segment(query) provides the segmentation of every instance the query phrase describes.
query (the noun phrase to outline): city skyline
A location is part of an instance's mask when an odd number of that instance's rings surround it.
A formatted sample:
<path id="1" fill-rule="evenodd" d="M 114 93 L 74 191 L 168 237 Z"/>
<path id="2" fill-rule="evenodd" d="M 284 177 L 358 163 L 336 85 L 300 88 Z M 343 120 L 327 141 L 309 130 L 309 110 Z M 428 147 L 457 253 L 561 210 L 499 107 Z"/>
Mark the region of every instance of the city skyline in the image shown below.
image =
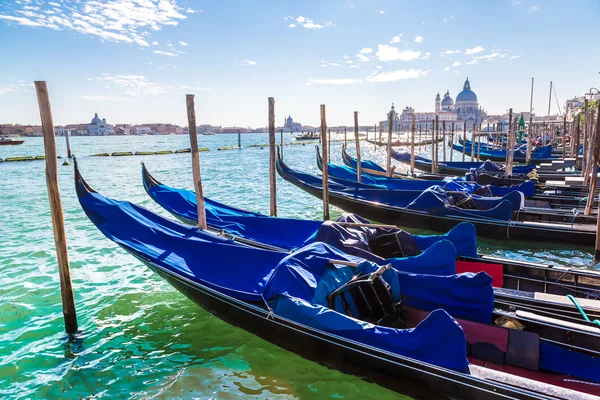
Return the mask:
<path id="1" fill-rule="evenodd" d="M 225 3 L 173 0 L 68 1 L 24 0 L 0 3 L 0 46 L 9 57 L 0 66 L 0 111 L 0 123 L 40 124 L 32 80 L 47 80 L 56 125 L 87 122 L 95 111 L 114 123 L 140 124 L 150 120 L 186 126 L 185 93 L 195 93 L 198 124 L 262 127 L 267 124 L 267 97 L 276 99 L 276 122 L 288 116 L 305 125 L 319 126 L 319 104 L 326 104 L 328 125 L 352 125 L 353 110 L 360 111 L 360 125 L 382 121 L 393 102 L 398 110 L 410 105 L 418 112 L 434 111 L 434 97 L 449 90 L 453 98 L 462 90 L 464 80 L 468 76 L 483 108 L 490 114 L 502 114 L 511 106 L 517 111 L 529 111 L 531 77 L 535 77 L 534 112 L 546 116 L 550 81 L 554 82 L 556 96 L 552 93 L 552 114 L 556 114 L 569 98 L 582 95 L 600 82 L 597 65 L 600 58 L 593 46 L 593 25 L 600 12 L 600 4 L 587 0 L 577 8 L 566 8 L 557 1 L 504 1 L 491 4 L 451 4 L 435 1 L 411 1 L 401 4 L 391 1 L 331 1 L 320 4 L 299 4 L 290 1 L 250 3 L 235 1 Z"/>

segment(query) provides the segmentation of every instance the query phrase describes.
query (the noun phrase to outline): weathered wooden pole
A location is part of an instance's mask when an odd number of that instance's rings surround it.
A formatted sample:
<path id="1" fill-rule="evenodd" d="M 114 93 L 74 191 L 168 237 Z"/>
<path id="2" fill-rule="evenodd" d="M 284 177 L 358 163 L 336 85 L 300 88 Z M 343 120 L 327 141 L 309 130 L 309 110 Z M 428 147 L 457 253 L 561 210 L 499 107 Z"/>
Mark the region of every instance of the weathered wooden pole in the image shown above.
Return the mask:
<path id="1" fill-rule="evenodd" d="M 328 129 L 327 149 L 328 155 L 328 159 L 332 158 L 331 157 L 331 129 Z"/>
<path id="2" fill-rule="evenodd" d="M 436 172 L 439 167 L 439 148 L 438 143 L 440 132 L 439 119 L 439 115 L 436 115 L 435 137 L 434 145 L 435 147 L 435 160 Z"/>
<path id="3" fill-rule="evenodd" d="M 475 157 L 475 121 L 472 126 L 471 143 L 471 153 L 470 158 L 471 156 L 471 161 L 474 161 Z"/>
<path id="4" fill-rule="evenodd" d="M 283 136 L 283 129 L 281 129 L 280 132 L 280 152 L 281 158 L 283 161 L 284 157 L 284 153 L 283 145 L 284 147 Z"/>
<path id="5" fill-rule="evenodd" d="M 359 134 L 358 115 L 358 111 L 354 111 L 354 124 L 355 142 L 357 158 L 357 182 L 360 183 L 362 182 L 362 171 L 361 160 L 360 141 Z"/>
<path id="6" fill-rule="evenodd" d="M 431 173 L 435 173 L 435 150 L 434 139 L 435 123 L 435 119 L 432 119 L 431 130 Z"/>
<path id="7" fill-rule="evenodd" d="M 242 130 L 238 129 L 238 148 L 241 149 L 241 131 Z"/>
<path id="8" fill-rule="evenodd" d="M 269 136 L 269 171 L 270 193 L 270 216 L 277 216 L 276 191 L 276 153 L 275 130 L 275 101 L 273 97 L 269 97 L 268 100 Z"/>
<path id="9" fill-rule="evenodd" d="M 477 142 L 478 146 L 477 151 L 477 160 L 478 162 L 481 161 L 480 152 L 481 154 L 481 124 L 480 124 L 476 127 L 478 127 L 477 134 Z"/>
<path id="10" fill-rule="evenodd" d="M 453 146 L 454 142 L 454 132 L 455 126 L 453 121 L 452 124 L 451 128 L 450 147 L 450 160 L 452 163 L 453 159 L 453 154 L 454 150 Z"/>
<path id="11" fill-rule="evenodd" d="M 550 116 L 551 108 L 552 90 L 552 86 L 553 84 L 551 80 L 550 82 L 549 101 L 548 107 L 547 122 L 548 120 L 549 130 L 550 128 Z M 555 134 L 553 129 L 550 136 L 551 143 L 550 141 L 551 146 L 552 145 L 554 144 L 554 136 Z"/>
<path id="12" fill-rule="evenodd" d="M 69 131 L 67 128 L 65 131 L 65 135 L 67 151 L 67 156 L 68 158 L 72 158 L 72 152 L 71 154 Z"/>
<path id="13" fill-rule="evenodd" d="M 579 116 L 577 115 L 573 117 L 571 134 L 570 147 L 570 157 L 572 158 L 576 157 L 576 153 L 575 152 L 578 147 L 578 124 Z"/>
<path id="14" fill-rule="evenodd" d="M 446 162 L 446 148 L 447 144 L 445 139 L 446 137 L 446 128 L 445 121 L 442 121 L 442 136 L 443 142 L 442 140 L 443 146 L 443 161 Z"/>
<path id="15" fill-rule="evenodd" d="M 531 154 L 533 139 L 533 118 L 531 113 L 530 112 L 530 117 L 528 129 L 527 149 L 526 150 L 526 165 L 529 165 L 531 162 Z"/>
<path id="16" fill-rule="evenodd" d="M 509 120 L 508 135 L 506 153 L 505 176 L 509 176 L 512 175 L 513 160 L 513 156 L 514 146 L 512 141 L 513 139 L 513 134 L 512 108 L 509 108 Z"/>
<path id="17" fill-rule="evenodd" d="M 392 176 L 391 160 L 392 148 L 392 141 L 393 119 L 393 113 L 391 110 L 388 117 L 388 124 L 389 126 L 388 130 L 387 151 L 387 157 L 386 170 L 388 177 Z"/>
<path id="18" fill-rule="evenodd" d="M 589 118 L 588 114 L 588 110 L 589 106 L 588 99 L 584 99 L 583 122 L 583 128 L 581 131 L 581 135 L 582 151 L 581 160 L 579 164 L 580 169 L 582 170 L 583 176 L 585 176 L 585 169 L 586 161 L 585 163 L 587 152 L 587 129 Z"/>
<path id="19" fill-rule="evenodd" d="M 463 143 L 462 160 L 464 163 L 466 155 L 466 150 L 467 132 L 467 123 L 465 120 L 463 130 Z"/>
<path id="20" fill-rule="evenodd" d="M 414 173 L 415 157 L 415 143 L 416 123 L 416 118 L 414 112 L 412 115 L 412 119 L 411 140 L 411 160 L 410 167 L 411 175 L 415 174 Z"/>
<path id="21" fill-rule="evenodd" d="M 330 220 L 329 209 L 328 180 L 328 163 L 327 140 L 327 135 L 326 112 L 325 106 L 323 103 L 320 107 L 321 128 L 322 150 L 322 161 L 323 165 L 322 172 L 322 188 L 323 210 L 323 217 L 325 221 Z"/>
<path id="22" fill-rule="evenodd" d="M 35 85 L 41 120 L 45 153 L 46 169 L 46 181 L 49 200 L 60 281 L 63 314 L 66 334 L 72 335 L 77 332 L 78 328 L 70 271 L 63 210 L 58 181 L 58 164 L 56 150 L 56 141 L 48 90 L 45 81 L 35 81 Z"/>
<path id="23" fill-rule="evenodd" d="M 594 142 L 597 139 L 594 133 L 594 110 L 589 109 L 590 122 L 588 125 L 588 148 L 586 160 L 584 185 L 590 185 L 590 181 L 592 177 L 597 176 L 597 169 L 595 175 L 593 172 L 593 154 L 595 146 Z"/>
<path id="24" fill-rule="evenodd" d="M 422 126 L 423 125 L 419 124 L 419 146 L 422 146 Z"/>
<path id="25" fill-rule="evenodd" d="M 566 144 L 567 132 L 567 124 L 566 113 L 563 117 L 563 123 L 562 142 L 562 157 L 563 161 L 565 160 L 566 156 L 566 150 L 567 142 Z"/>
<path id="26" fill-rule="evenodd" d="M 198 145 L 197 131 L 195 111 L 194 98 L 194 94 L 188 94 L 186 97 L 186 101 L 188 121 L 188 129 L 190 140 L 190 144 L 192 160 L 192 168 L 194 187 L 196 195 L 198 219 L 198 227 L 201 229 L 207 229 L 205 208 L 201 178 Z"/>
<path id="27" fill-rule="evenodd" d="M 592 137 L 593 149 L 590 155 L 592 160 L 588 174 L 590 177 L 589 189 L 586 206 L 584 213 L 585 216 L 591 215 L 592 210 L 595 198 L 595 193 L 597 184 L 599 163 L 600 161 L 600 134 L 599 130 L 600 126 L 600 110 L 597 114 L 595 128 L 593 131 Z M 598 251 L 598 247 L 596 247 L 596 251 Z"/>

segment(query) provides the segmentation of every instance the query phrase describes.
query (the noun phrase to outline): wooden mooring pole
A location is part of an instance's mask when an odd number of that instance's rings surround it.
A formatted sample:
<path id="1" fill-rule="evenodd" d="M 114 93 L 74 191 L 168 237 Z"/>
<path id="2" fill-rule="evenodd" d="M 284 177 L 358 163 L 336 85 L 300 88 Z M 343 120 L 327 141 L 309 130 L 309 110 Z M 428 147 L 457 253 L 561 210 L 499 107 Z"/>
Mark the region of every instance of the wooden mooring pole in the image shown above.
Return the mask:
<path id="1" fill-rule="evenodd" d="M 435 152 L 434 139 L 435 123 L 435 119 L 432 119 L 431 128 L 431 141 L 430 139 L 431 147 L 431 173 L 435 173 Z"/>
<path id="2" fill-rule="evenodd" d="M 513 112 L 511 107 L 509 110 L 509 122 L 508 135 L 506 153 L 505 176 L 509 176 L 512 175 L 513 165 L 513 151 L 514 153 L 513 134 L 514 129 L 513 125 L 512 116 Z"/>
<path id="3" fill-rule="evenodd" d="M 411 140 L 411 160 L 410 167 L 411 175 L 415 174 L 414 173 L 415 163 L 415 144 L 416 122 L 416 118 L 414 112 L 412 115 L 412 119 Z"/>
<path id="4" fill-rule="evenodd" d="M 198 227 L 201 229 L 207 229 L 205 208 L 204 201 L 200 169 L 199 152 L 195 111 L 194 98 L 193 94 L 186 95 L 186 100 L 188 123 L 188 129 L 190 140 L 190 144 L 192 160 L 192 164 L 193 180 L 197 203 L 198 223 Z"/>
<path id="5" fill-rule="evenodd" d="M 453 160 L 453 154 L 454 150 L 453 146 L 454 142 L 454 132 L 455 126 L 453 121 L 452 124 L 451 128 L 450 145 L 450 162 L 454 161 Z"/>
<path id="6" fill-rule="evenodd" d="M 268 97 L 268 114 L 269 146 L 269 171 L 270 193 L 270 216 L 277 216 L 276 191 L 276 159 L 275 126 L 275 113 L 274 109 L 275 105 L 275 101 L 273 97 Z"/>
<path id="7" fill-rule="evenodd" d="M 241 149 L 241 131 L 242 130 L 238 129 L 238 148 Z"/>
<path id="8" fill-rule="evenodd" d="M 475 146 L 476 142 L 475 137 L 476 125 L 475 121 L 472 126 L 471 143 L 471 161 L 474 161 L 475 157 Z"/>
<path id="9" fill-rule="evenodd" d="M 325 221 L 330 220 L 329 207 L 328 182 L 328 163 L 327 140 L 326 108 L 324 104 L 321 104 L 320 107 L 321 130 L 322 148 L 322 161 L 323 165 L 322 172 L 322 188 L 323 210 L 323 217 Z"/>
<path id="10" fill-rule="evenodd" d="M 446 128 L 445 121 L 442 121 L 442 136 L 443 142 L 442 140 L 443 146 L 442 144 L 443 150 L 443 161 L 446 162 L 446 147 L 447 145 L 445 140 L 446 136 Z"/>
<path id="11" fill-rule="evenodd" d="M 592 161 L 588 173 L 590 176 L 589 190 L 584 215 L 591 215 L 592 210 L 596 194 L 595 194 L 598 176 L 598 169 L 600 161 L 600 134 L 599 130 L 600 126 L 600 112 L 597 112 L 596 124 L 591 137 L 593 145 L 591 148 L 591 152 L 590 157 Z M 597 246 L 595 250 L 599 250 Z"/>
<path id="12" fill-rule="evenodd" d="M 433 145 L 435 146 L 435 163 L 436 173 L 439 167 L 439 150 L 438 141 L 440 132 L 439 119 L 439 115 L 436 115 L 435 137 Z"/>
<path id="13" fill-rule="evenodd" d="M 531 162 L 531 153 L 533 140 L 533 118 L 531 113 L 530 112 L 530 117 L 528 129 L 527 147 L 526 150 L 526 165 L 529 165 Z"/>
<path id="14" fill-rule="evenodd" d="M 392 176 L 391 160 L 392 144 L 393 121 L 393 115 L 394 115 L 392 111 L 391 110 L 388 117 L 389 127 L 388 131 L 387 152 L 387 159 L 386 168 L 387 176 L 390 177 Z"/>
<path id="15" fill-rule="evenodd" d="M 362 182 L 362 173 L 361 158 L 360 143 L 359 132 L 358 115 L 358 111 L 354 111 L 354 127 L 355 141 L 357 160 L 357 182 L 360 183 Z"/>
<path id="16" fill-rule="evenodd" d="M 70 160 L 72 158 L 72 154 L 70 146 L 70 136 L 69 131 L 67 128 L 65 131 L 65 135 L 67 152 L 67 156 Z"/>
<path id="17" fill-rule="evenodd" d="M 347 128 L 344 128 L 344 148 L 347 148 Z"/>
<path id="18" fill-rule="evenodd" d="M 283 129 L 281 129 L 280 132 L 280 154 L 282 161 L 284 158 L 284 150 L 283 145 L 284 147 L 283 136 Z"/>
<path id="19" fill-rule="evenodd" d="M 72 335 L 76 333 L 78 328 L 70 271 L 63 210 L 58 181 L 58 163 L 56 151 L 56 142 L 48 90 L 45 81 L 35 81 L 35 85 L 41 119 L 46 163 L 46 179 L 57 258 L 60 282 L 63 317 L 67 334 Z"/>
<path id="20" fill-rule="evenodd" d="M 462 159 L 463 163 L 465 161 L 466 153 L 466 149 L 467 131 L 467 123 L 465 120 L 463 130 L 463 144 Z"/>
<path id="21" fill-rule="evenodd" d="M 562 142 L 562 160 L 564 161 L 566 157 L 566 148 L 567 128 L 567 122 L 566 113 L 563 117 L 563 123 Z"/>

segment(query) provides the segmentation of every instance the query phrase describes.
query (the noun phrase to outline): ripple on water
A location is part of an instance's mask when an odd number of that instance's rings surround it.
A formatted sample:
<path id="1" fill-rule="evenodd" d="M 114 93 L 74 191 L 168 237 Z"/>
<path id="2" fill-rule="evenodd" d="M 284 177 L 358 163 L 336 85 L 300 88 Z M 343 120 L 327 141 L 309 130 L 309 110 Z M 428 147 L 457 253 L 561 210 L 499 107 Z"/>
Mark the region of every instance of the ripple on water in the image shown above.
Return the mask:
<path id="1" fill-rule="evenodd" d="M 356 378 L 305 360 L 213 317 L 172 289 L 169 285 L 104 237 L 84 215 L 73 192 L 73 167 L 60 167 L 59 172 L 72 276 L 81 334 L 74 340 L 64 335 L 56 260 L 44 174 L 44 162 L 23 164 L 0 163 L 3 178 L 0 187 L 0 203 L 3 207 L 0 245 L 0 398 L 135 398 L 203 398 L 236 399 L 242 396 L 269 399 L 309 398 L 398 398 L 397 394 Z M 186 136 L 148 137 L 71 138 L 72 147 L 80 158 L 82 173 L 96 190 L 116 199 L 132 201 L 166 217 L 172 218 L 148 198 L 141 184 L 139 157 L 97 158 L 84 156 L 94 153 L 124 150 L 151 151 L 190 147 Z M 236 135 L 201 137 L 201 144 L 214 150 L 200 155 L 206 195 L 242 208 L 269 213 L 268 152 L 257 148 L 222 153 L 215 151 L 217 147 L 237 144 Z M 586 268 L 592 263 L 587 249 L 552 245 L 515 244 L 497 241 L 481 241 L 480 248 L 485 253 Z M 278 178 L 277 183 L 279 216 L 313 219 L 322 218 L 321 202 Z M 143 157 L 148 167 L 161 182 L 186 189 L 192 187 L 189 154 Z M 285 157 L 289 165 L 315 172 L 314 146 L 286 146 Z M 0 159 L 17 155 L 38 155 L 43 152 L 41 138 L 32 138 L 21 146 L 0 150 Z M 383 163 L 386 151 L 364 146 L 364 157 Z M 243 135 L 243 145 L 267 142 L 266 135 Z M 340 143 L 332 143 L 332 162 L 340 164 Z M 64 141 L 58 140 L 59 154 L 65 154 Z M 341 212 L 332 207 L 332 216 Z"/>

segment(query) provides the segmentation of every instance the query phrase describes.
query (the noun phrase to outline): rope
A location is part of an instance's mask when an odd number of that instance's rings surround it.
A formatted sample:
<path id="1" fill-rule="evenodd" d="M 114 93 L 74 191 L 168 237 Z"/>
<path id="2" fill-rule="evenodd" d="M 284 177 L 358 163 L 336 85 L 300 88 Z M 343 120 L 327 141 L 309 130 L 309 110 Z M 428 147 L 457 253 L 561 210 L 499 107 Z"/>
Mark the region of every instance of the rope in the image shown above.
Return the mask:
<path id="1" fill-rule="evenodd" d="M 269 319 L 274 320 L 275 313 L 274 312 L 271 308 L 268 303 L 265 299 L 262 293 L 261 296 L 261 297 L 268 310 L 268 315 L 267 313 L 266 319 Z"/>
<path id="2" fill-rule="evenodd" d="M 573 212 L 574 215 L 572 220 L 571 223 L 571 224 L 575 224 L 574 223 L 576 219 L 579 215 L 579 212 L 577 208 L 573 208 L 572 212 Z"/>
<path id="3" fill-rule="evenodd" d="M 586 322 L 591 323 L 595 325 L 600 328 L 600 320 L 597 320 L 591 321 L 580 305 L 576 298 L 571 295 L 567 295 L 566 297 L 573 302 L 573 303 L 582 316 Z"/>
<path id="4" fill-rule="evenodd" d="M 599 386 L 600 388 L 600 383 L 597 383 L 585 381 L 573 379 L 561 379 L 561 381 L 565 382 L 578 383 L 585 384 L 593 386 Z"/>

